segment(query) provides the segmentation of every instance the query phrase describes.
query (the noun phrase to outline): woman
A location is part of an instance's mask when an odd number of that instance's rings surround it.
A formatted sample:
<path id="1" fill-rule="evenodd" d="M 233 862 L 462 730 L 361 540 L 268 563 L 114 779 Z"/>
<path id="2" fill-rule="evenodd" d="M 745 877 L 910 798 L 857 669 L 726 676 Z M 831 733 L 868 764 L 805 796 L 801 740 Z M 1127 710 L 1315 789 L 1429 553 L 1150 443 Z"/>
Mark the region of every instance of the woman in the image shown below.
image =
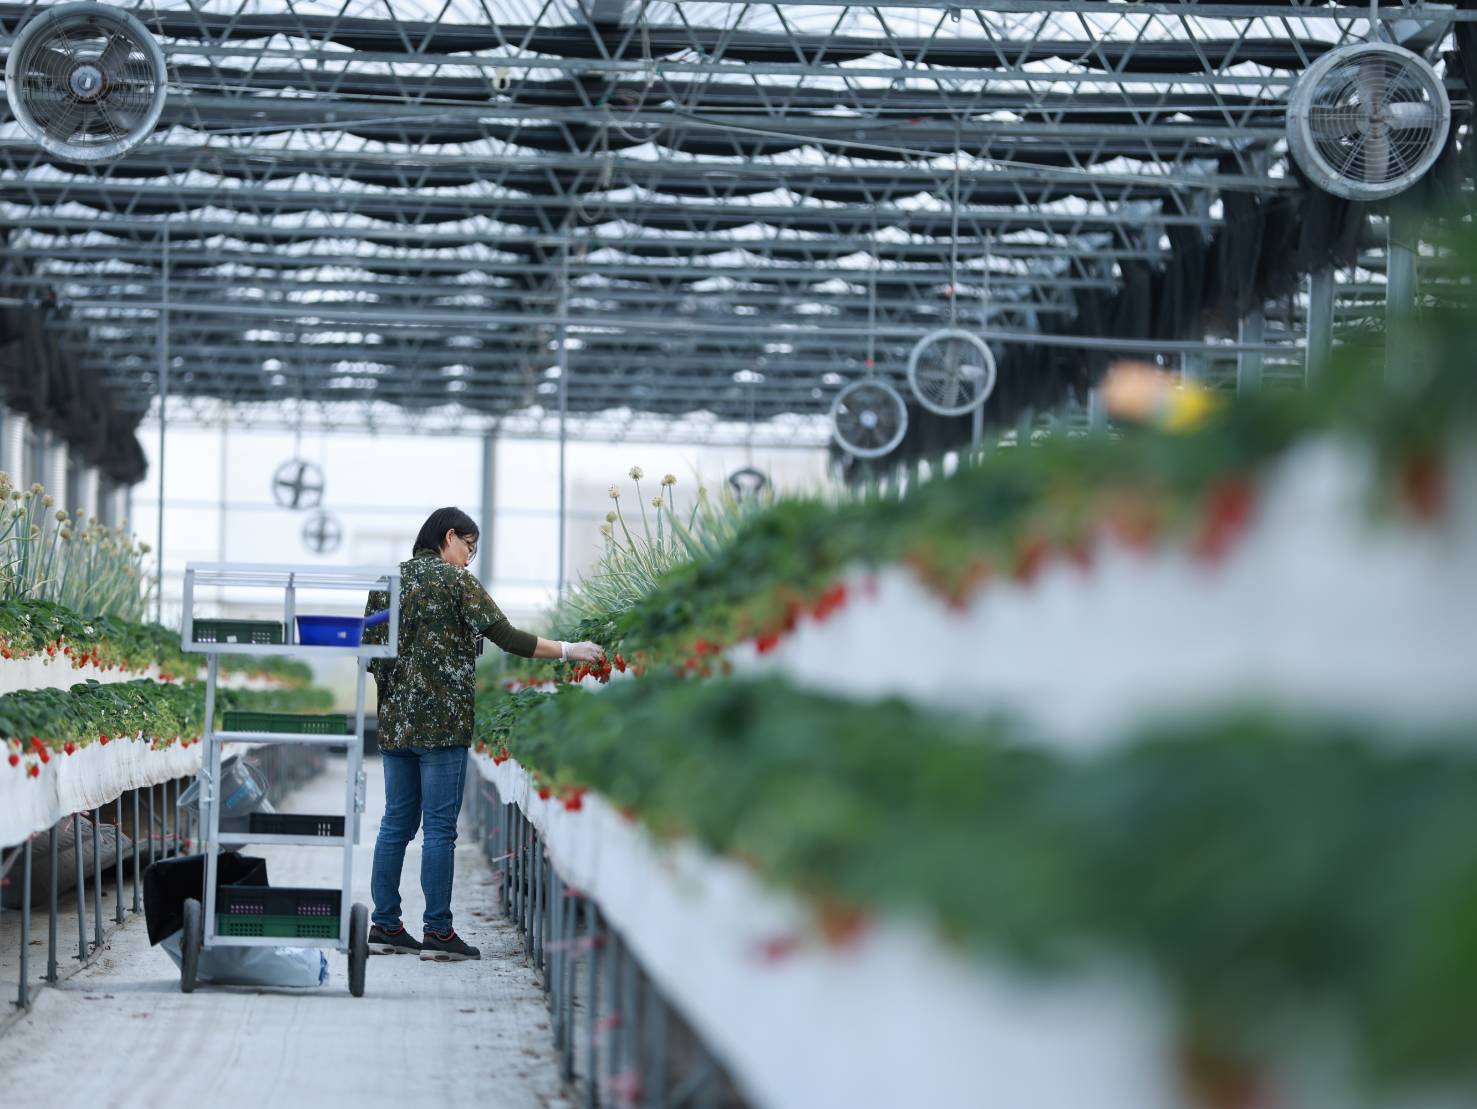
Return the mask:
<path id="1" fill-rule="evenodd" d="M 596 644 L 553 642 L 514 628 L 467 567 L 478 546 L 479 532 L 475 522 L 461 510 L 450 507 L 433 511 L 415 540 L 412 559 L 401 564 L 398 657 L 371 662 L 378 690 L 379 743 L 383 756 L 387 808 L 375 844 L 370 885 L 374 904 L 369 949 L 378 954 L 419 953 L 423 960 L 444 961 L 481 958 L 478 949 L 465 943 L 454 931 L 451 910 L 455 842 L 474 716 L 475 666 L 479 636 L 485 636 L 506 652 L 525 657 L 596 662 L 603 652 Z M 406 847 L 423 823 L 421 880 L 425 904 L 423 939 L 419 943 L 402 927 L 399 885 Z M 371 592 L 366 616 L 389 608 L 388 593 Z M 387 642 L 387 628 L 383 625 L 366 630 L 365 642 Z"/>

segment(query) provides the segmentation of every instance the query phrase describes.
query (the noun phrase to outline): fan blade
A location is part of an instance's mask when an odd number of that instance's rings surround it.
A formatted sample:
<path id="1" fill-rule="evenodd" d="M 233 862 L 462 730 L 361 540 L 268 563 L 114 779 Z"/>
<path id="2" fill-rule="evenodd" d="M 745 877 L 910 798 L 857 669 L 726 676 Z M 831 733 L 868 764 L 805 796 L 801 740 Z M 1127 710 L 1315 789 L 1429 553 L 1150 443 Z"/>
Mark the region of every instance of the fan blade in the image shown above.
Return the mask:
<path id="1" fill-rule="evenodd" d="M 1388 128 L 1381 123 L 1377 123 L 1368 133 L 1365 140 L 1365 154 L 1363 170 L 1363 177 L 1366 182 L 1377 183 L 1385 181 L 1388 176 L 1391 147 Z"/>
<path id="2" fill-rule="evenodd" d="M 1401 102 L 1389 104 L 1386 110 L 1390 128 L 1396 130 L 1435 129 L 1439 122 L 1438 116 L 1433 106 L 1426 102 Z"/>
<path id="3" fill-rule="evenodd" d="M 76 133 L 85 113 L 81 103 L 70 99 L 64 103 L 61 111 L 49 119 L 40 122 L 45 132 L 54 139 L 64 142 L 68 140 Z"/>
<path id="4" fill-rule="evenodd" d="M 133 43 L 126 35 L 114 34 L 110 39 L 99 59 L 98 64 L 111 79 L 116 75 L 116 70 L 120 68 L 133 50 Z"/>
<path id="5" fill-rule="evenodd" d="M 1308 116 L 1310 129 L 1316 138 L 1342 139 L 1359 135 L 1365 128 L 1358 112 L 1342 106 L 1313 105 Z"/>
<path id="6" fill-rule="evenodd" d="M 1386 90 L 1382 77 L 1384 68 L 1382 62 L 1376 58 L 1368 58 L 1360 64 L 1357 82 L 1361 107 L 1371 119 L 1383 108 L 1383 102 Z"/>

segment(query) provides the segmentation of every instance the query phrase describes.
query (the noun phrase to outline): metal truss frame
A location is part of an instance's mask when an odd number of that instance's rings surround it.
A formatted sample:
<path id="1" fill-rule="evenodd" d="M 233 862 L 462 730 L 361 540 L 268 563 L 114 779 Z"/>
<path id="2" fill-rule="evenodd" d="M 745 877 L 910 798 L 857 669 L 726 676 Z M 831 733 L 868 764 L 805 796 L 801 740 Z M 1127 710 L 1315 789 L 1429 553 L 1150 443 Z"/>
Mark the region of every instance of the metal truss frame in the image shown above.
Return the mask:
<path id="1" fill-rule="evenodd" d="M 585 434 L 629 434 L 635 417 L 601 415 L 635 408 L 677 424 L 694 411 L 740 425 L 823 415 L 842 384 L 868 368 L 900 381 L 912 339 L 957 316 L 993 344 L 1141 351 L 1144 343 L 1066 329 L 1080 291 L 1117 289 L 1123 265 L 1160 259 L 1171 227 L 1216 231 L 1217 197 L 1229 190 L 1272 196 L 1299 187 L 1282 166 L 1283 103 L 1300 70 L 1334 45 L 1363 38 L 1369 18 L 1427 48 L 1477 11 L 1417 2 L 1382 7 L 1087 0 L 1000 0 L 988 7 L 908 1 L 892 5 L 441 0 L 436 4 L 169 0 L 135 12 L 164 44 L 172 78 L 157 135 L 114 165 L 86 169 L 47 158 L 11 123 L 0 125 L 0 286 L 17 299 L 60 305 L 47 324 L 67 348 L 144 403 L 162 388 L 160 328 L 169 356 L 170 422 L 219 421 L 222 404 L 261 424 L 274 403 L 293 421 L 316 405 L 324 427 L 442 424 L 542 436 L 554 394 Z M 1153 354 L 1297 356 L 1300 334 L 1284 328 L 1258 344 L 1203 338 L 1154 345 Z M 0 3 L 0 47 L 38 5 Z M 728 436 L 705 416 L 676 434 Z"/>

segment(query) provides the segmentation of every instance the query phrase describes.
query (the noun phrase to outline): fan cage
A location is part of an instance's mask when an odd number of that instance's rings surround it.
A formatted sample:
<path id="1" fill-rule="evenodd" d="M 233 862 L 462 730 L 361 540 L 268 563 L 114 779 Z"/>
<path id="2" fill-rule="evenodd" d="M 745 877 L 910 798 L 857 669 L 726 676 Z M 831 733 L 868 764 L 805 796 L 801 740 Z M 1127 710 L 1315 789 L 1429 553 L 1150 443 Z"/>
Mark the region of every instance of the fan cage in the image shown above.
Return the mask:
<path id="1" fill-rule="evenodd" d="M 1406 49 L 1382 43 L 1368 43 L 1332 51 L 1310 66 L 1295 90 L 1288 109 L 1289 146 L 1299 165 L 1321 189 L 1349 199 L 1370 200 L 1397 195 L 1428 173 L 1444 148 L 1450 127 L 1451 108 L 1443 83 L 1427 61 Z"/>
<path id="2" fill-rule="evenodd" d="M 992 351 L 978 335 L 961 329 L 945 328 L 924 335 L 914 347 L 908 362 L 908 377 L 912 391 L 922 406 L 938 415 L 957 416 L 966 414 L 983 405 L 993 391 L 997 376 L 996 362 Z"/>
<path id="3" fill-rule="evenodd" d="M 901 442 L 907 432 L 908 418 L 906 404 L 896 390 L 883 381 L 865 380 L 849 384 L 838 394 L 832 408 L 832 419 L 835 439 L 842 448 L 855 457 L 866 459 L 880 458 L 892 452 Z"/>
<path id="4" fill-rule="evenodd" d="M 11 111 L 24 130 L 49 154 L 75 162 L 106 161 L 128 151 L 151 134 L 163 110 L 166 70 L 163 52 L 141 22 L 129 13 L 102 4 L 82 3 L 50 8 L 24 25 L 6 61 L 6 92 Z"/>

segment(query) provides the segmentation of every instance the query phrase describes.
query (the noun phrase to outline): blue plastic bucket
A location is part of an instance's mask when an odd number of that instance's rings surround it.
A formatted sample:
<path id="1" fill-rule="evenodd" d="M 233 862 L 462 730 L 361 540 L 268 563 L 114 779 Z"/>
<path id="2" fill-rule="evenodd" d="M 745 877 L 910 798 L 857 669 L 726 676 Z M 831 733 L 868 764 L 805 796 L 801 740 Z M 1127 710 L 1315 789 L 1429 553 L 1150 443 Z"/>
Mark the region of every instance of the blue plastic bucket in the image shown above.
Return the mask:
<path id="1" fill-rule="evenodd" d="M 364 630 L 368 627 L 387 622 L 390 614 L 387 610 L 366 618 L 320 615 L 300 615 L 296 617 L 299 644 L 304 645 L 314 645 L 356 647 L 361 645 Z"/>

